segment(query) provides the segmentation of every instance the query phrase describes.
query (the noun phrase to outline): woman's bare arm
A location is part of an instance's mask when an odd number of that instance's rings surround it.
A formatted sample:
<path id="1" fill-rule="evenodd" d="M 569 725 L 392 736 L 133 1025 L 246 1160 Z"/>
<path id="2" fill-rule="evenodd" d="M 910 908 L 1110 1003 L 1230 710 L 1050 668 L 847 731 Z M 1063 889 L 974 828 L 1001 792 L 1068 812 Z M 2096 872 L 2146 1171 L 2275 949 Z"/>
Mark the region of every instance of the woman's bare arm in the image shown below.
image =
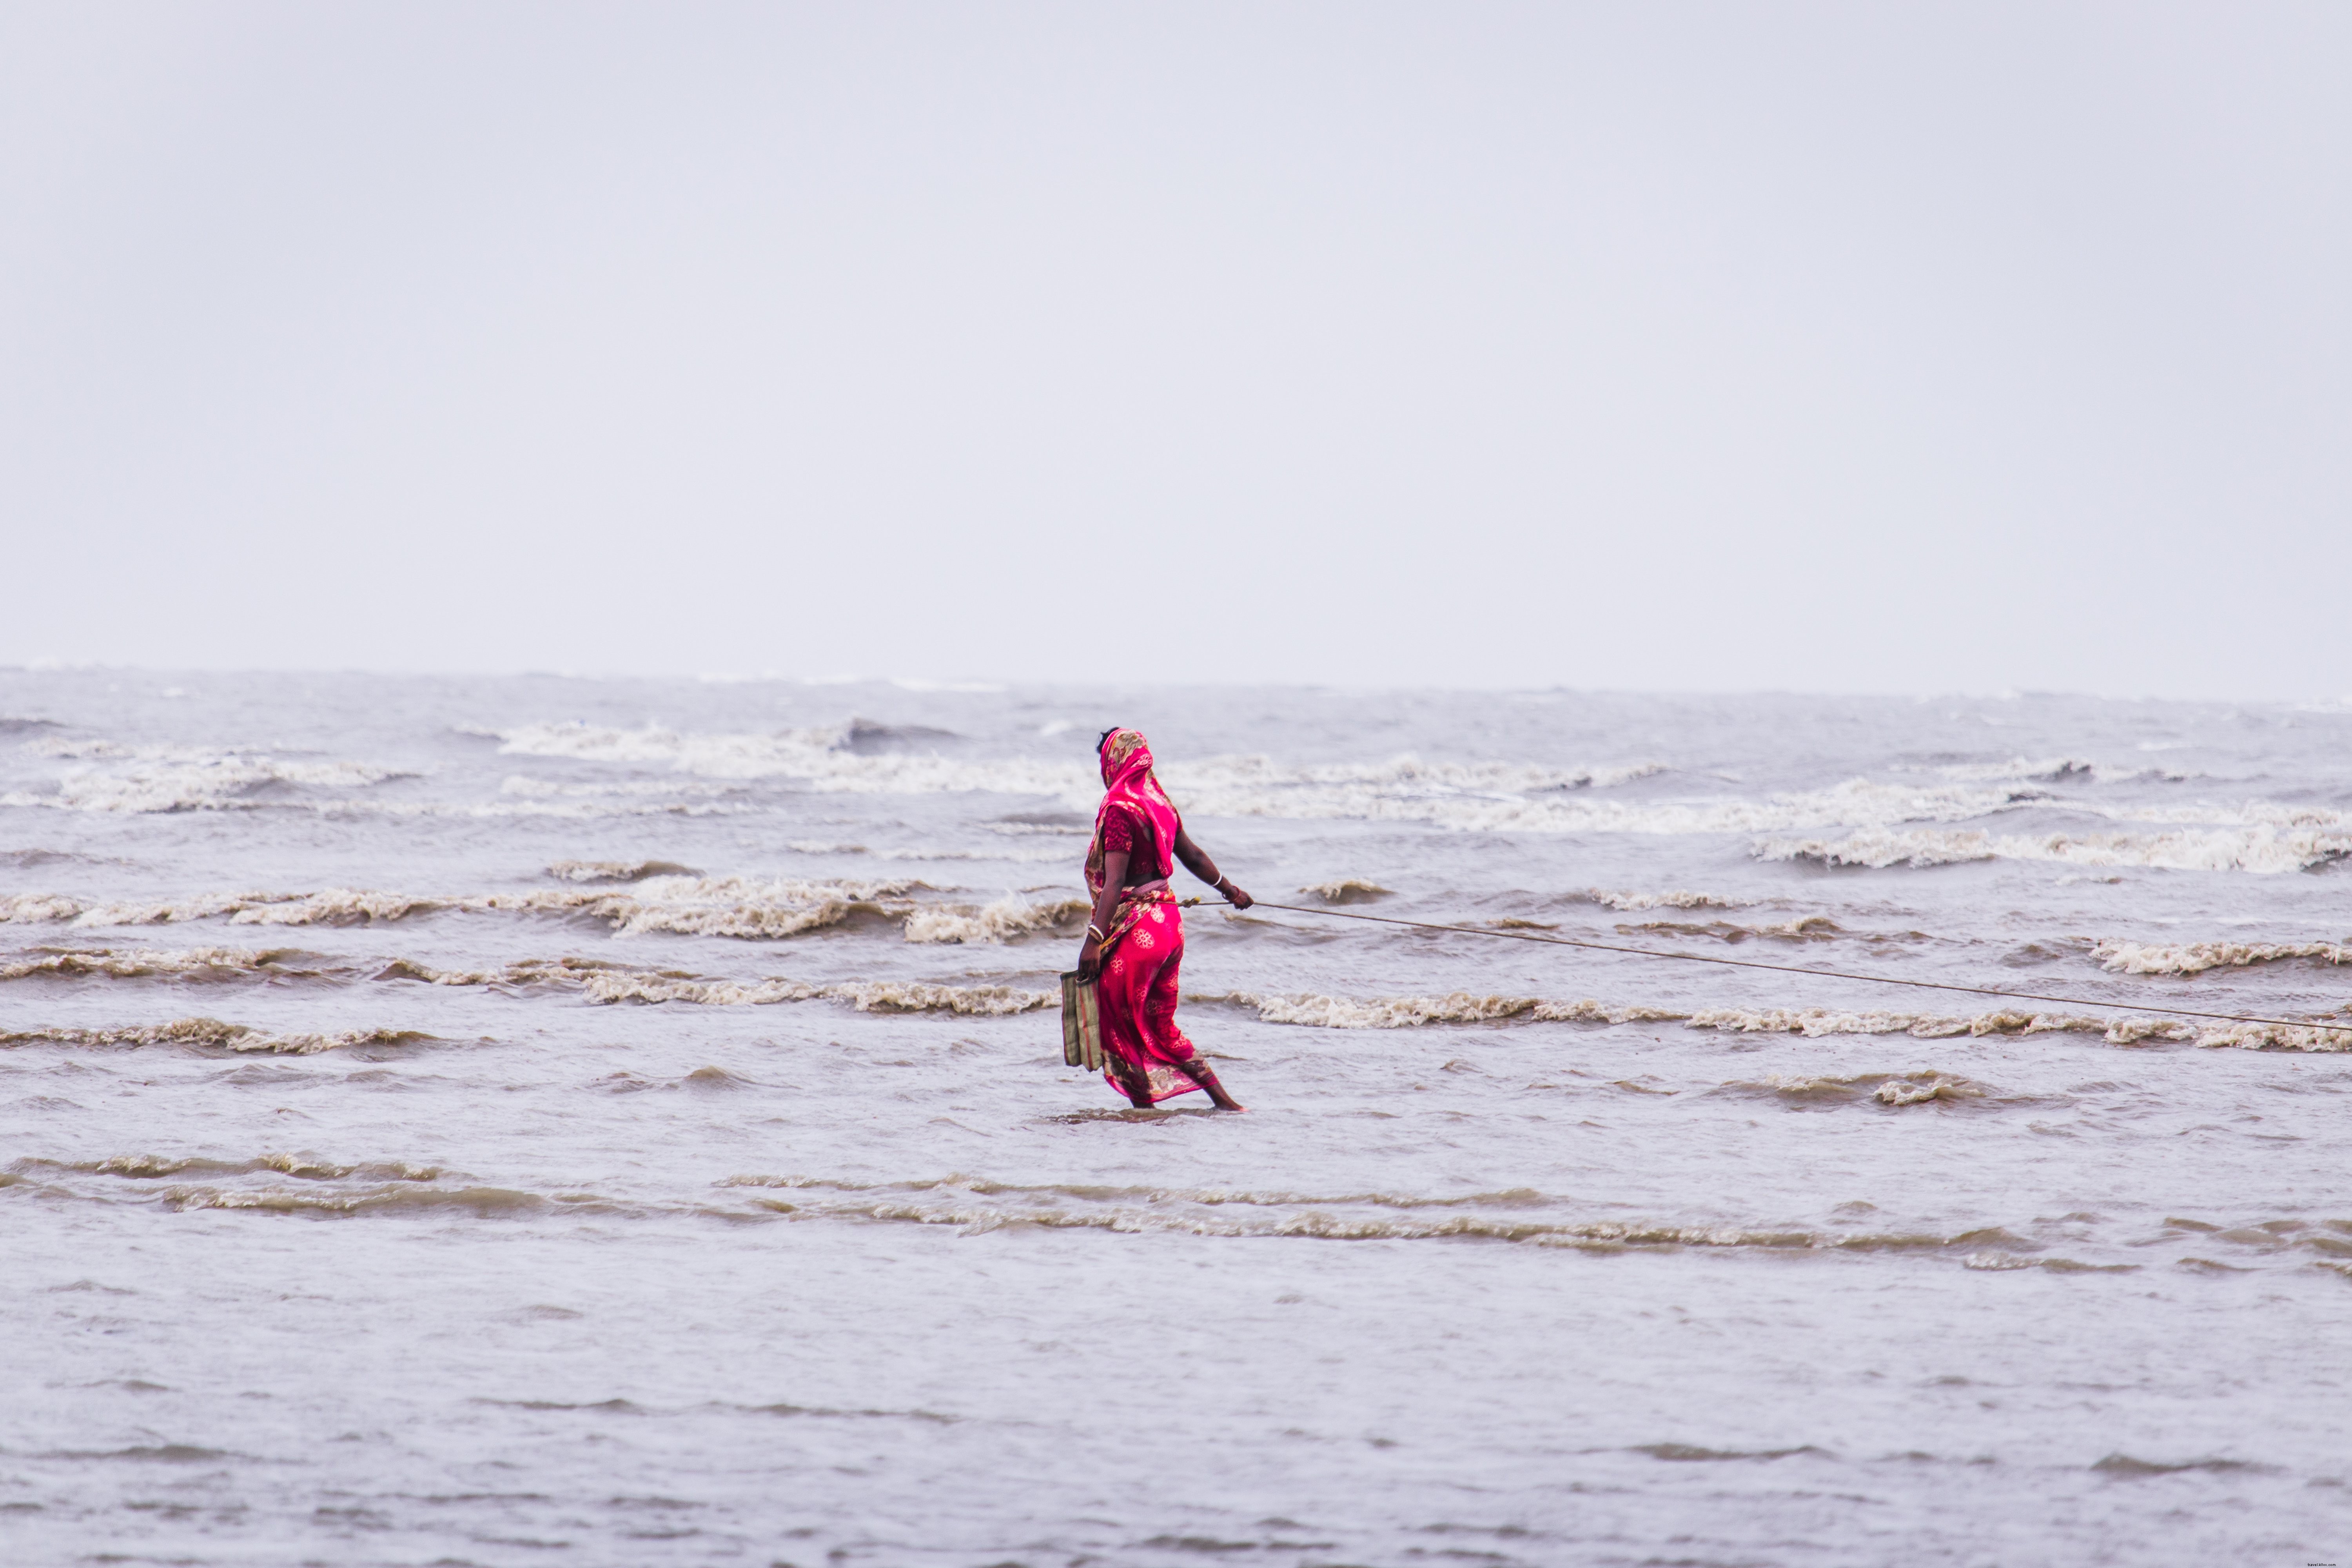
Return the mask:
<path id="1" fill-rule="evenodd" d="M 1211 859 L 1190 837 L 1188 832 L 1180 828 L 1175 843 L 1176 855 L 1182 864 L 1197 877 L 1226 895 L 1236 909 L 1248 909 L 1255 901 L 1248 893 L 1226 880 Z"/>

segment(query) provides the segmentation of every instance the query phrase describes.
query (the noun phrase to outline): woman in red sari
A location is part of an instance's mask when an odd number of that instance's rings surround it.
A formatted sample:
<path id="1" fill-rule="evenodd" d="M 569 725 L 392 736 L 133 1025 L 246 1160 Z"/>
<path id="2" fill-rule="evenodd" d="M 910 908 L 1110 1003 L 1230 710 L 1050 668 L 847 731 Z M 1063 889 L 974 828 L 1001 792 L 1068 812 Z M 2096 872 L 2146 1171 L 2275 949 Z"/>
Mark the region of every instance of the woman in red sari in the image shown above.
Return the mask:
<path id="1" fill-rule="evenodd" d="M 1226 896 L 1238 910 L 1251 907 L 1252 898 L 1224 878 L 1186 834 L 1177 813 L 1153 773 L 1153 758 L 1143 735 L 1131 730 L 1113 729 L 1098 740 L 1098 757 L 1106 791 L 1084 870 L 1094 904 L 1077 966 L 1081 973 L 1097 979 L 1097 996 L 1107 1062 L 1105 1079 L 1139 1109 L 1200 1089 L 1222 1110 L 1242 1110 L 1175 1024 L 1179 972 L 1183 948 L 1182 916 L 1168 883 L 1177 860 Z"/>

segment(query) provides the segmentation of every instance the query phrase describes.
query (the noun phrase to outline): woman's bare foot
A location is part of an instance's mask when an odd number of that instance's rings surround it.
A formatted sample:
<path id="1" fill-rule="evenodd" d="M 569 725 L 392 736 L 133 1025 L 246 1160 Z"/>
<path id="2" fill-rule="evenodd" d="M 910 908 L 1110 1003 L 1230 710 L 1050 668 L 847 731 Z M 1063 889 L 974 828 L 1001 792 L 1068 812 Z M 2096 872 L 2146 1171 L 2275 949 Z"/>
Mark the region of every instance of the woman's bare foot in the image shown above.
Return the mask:
<path id="1" fill-rule="evenodd" d="M 1202 1089 L 1209 1094 L 1216 1108 L 1222 1110 L 1241 1111 L 1246 1109 L 1230 1095 L 1213 1070 L 1196 1058 L 1193 1061 L 1181 1064 L 1182 1069 Z"/>

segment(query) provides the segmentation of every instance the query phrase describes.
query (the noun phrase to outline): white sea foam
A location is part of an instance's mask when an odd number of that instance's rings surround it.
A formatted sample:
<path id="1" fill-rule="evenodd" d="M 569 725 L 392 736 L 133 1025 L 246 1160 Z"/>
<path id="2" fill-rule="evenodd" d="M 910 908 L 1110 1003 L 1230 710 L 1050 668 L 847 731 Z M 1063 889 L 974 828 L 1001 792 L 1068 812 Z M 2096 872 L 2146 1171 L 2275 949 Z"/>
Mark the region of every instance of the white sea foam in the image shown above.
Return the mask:
<path id="1" fill-rule="evenodd" d="M 2352 1029 L 2256 1023 L 2231 1025 L 2207 1030 L 2198 1039 L 2199 1046 L 2216 1048 L 2277 1049 L 2319 1053 L 2340 1053 L 2352 1050 Z"/>
<path id="2" fill-rule="evenodd" d="M 355 1047 L 414 1044 L 430 1038 L 416 1032 L 374 1029 L 317 1033 L 274 1034 L 249 1026 L 202 1017 L 182 1019 L 163 1025 L 114 1028 L 57 1027 L 0 1032 L 0 1047 L 14 1047 L 46 1044 L 118 1048 L 166 1046 L 221 1049 L 241 1054 L 310 1055 Z"/>
<path id="3" fill-rule="evenodd" d="M 0 963 L 0 981 L 46 977 L 77 977 L 206 979 L 280 970 L 289 954 L 284 950 L 256 950 L 209 947 L 177 951 L 67 950 Z"/>
<path id="4" fill-rule="evenodd" d="M 356 790 L 413 773 L 351 761 L 311 761 L 272 756 L 266 751 L 215 750 L 169 746 L 125 747 L 109 742 L 42 739 L 28 742 L 24 750 L 39 756 L 116 764 L 69 769 L 59 778 L 54 792 L 19 791 L 0 795 L 0 805 L 123 814 L 238 809 L 260 804 L 254 796 L 272 784 L 308 789 Z"/>
<path id="5" fill-rule="evenodd" d="M 677 875 L 692 876 L 698 874 L 689 868 L 669 861 L 641 859 L 629 861 L 593 861 L 560 860 L 547 867 L 547 875 L 557 879 L 575 883 L 614 882 L 637 882 L 655 876 Z"/>
<path id="6" fill-rule="evenodd" d="M 2019 756 L 2003 762 L 1945 766 L 1937 770 L 1942 776 L 1958 781 L 2022 781 L 2053 784 L 2087 783 L 2104 784 L 2152 781 L 2177 783 L 2205 776 L 2185 771 L 2142 766 L 2116 767 L 2074 756 L 2055 756 L 2034 759 Z"/>
<path id="7" fill-rule="evenodd" d="M 751 939 L 782 938 L 841 922 L 854 914 L 892 915 L 906 912 L 903 895 L 925 885 L 916 880 L 823 881 L 734 876 L 711 878 L 671 876 L 648 879 L 624 891 L 566 890 L 494 895 L 463 900 L 466 908 L 583 914 L 608 923 L 623 935 L 656 931 Z"/>
<path id="8" fill-rule="evenodd" d="M 1058 1003 L 1057 994 L 999 985 L 956 986 L 902 981 L 850 982 L 819 984 L 778 978 L 747 982 L 699 980 L 612 973 L 591 975 L 583 982 L 586 999 L 595 1004 L 680 1002 L 701 1005 L 763 1005 L 822 999 L 848 1001 L 858 1012 L 946 1012 L 958 1015 L 996 1016 L 1034 1011 Z"/>
<path id="9" fill-rule="evenodd" d="M 1811 859 L 1826 865 L 1883 868 L 1899 865 L 1926 867 L 1988 859 L 2053 861 L 2089 867 L 2278 873 L 2299 870 L 2352 854 L 2352 833 L 2260 826 L 2148 835 L 2117 834 L 1998 836 L 1979 830 L 1882 828 L 1854 833 L 1838 840 L 1782 838 L 1759 840 L 1752 852 L 1766 860 Z"/>
<path id="10" fill-rule="evenodd" d="M 852 726 L 782 731 L 768 734 L 680 732 L 653 725 L 634 731 L 575 722 L 527 725 L 500 732 L 503 753 L 665 767 L 677 773 L 723 779 L 787 778 L 808 789 L 829 793 L 933 793 L 978 791 L 1078 797 L 1100 789 L 1097 772 L 1082 761 L 953 758 L 904 752 L 872 753 L 852 750 Z"/>
<path id="11" fill-rule="evenodd" d="M 904 931 L 906 941 L 921 943 L 1003 943 L 1083 918 L 1090 906 L 1087 899 L 1070 897 L 1036 904 L 1018 895 L 1009 895 L 979 910 L 931 907 L 918 909 L 908 916 Z"/>
<path id="12" fill-rule="evenodd" d="M 1374 763 L 1284 765 L 1265 755 L 1189 759 L 1161 766 L 1161 776 L 1185 809 L 1201 815 L 1312 819 L 1351 818 L 1424 822 L 1459 828 L 1599 829 L 1675 832 L 1749 828 L 1790 822 L 1843 822 L 1835 814 L 1878 790 L 1885 798 L 1859 807 L 1875 813 L 1912 809 L 1895 803 L 1930 801 L 1927 810 L 1974 815 L 2006 800 L 2004 792 L 1945 792 L 1950 798 L 1934 805 L 1936 792 L 1855 783 L 1825 794 L 1826 805 L 1705 803 L 1648 806 L 1590 802 L 1580 795 L 1664 771 L 1659 763 L 1563 768 L 1510 763 L 1433 763 L 1408 756 Z M 821 792 L 919 794 L 979 791 L 1051 796 L 1075 810 L 1092 808 L 1100 794 L 1098 773 L 1087 760 L 952 757 L 905 749 L 877 753 L 855 749 L 853 727 L 783 731 L 770 734 L 700 734 L 652 727 L 636 730 L 571 723 L 527 725 L 501 732 L 502 752 L 664 768 L 716 778 L 783 778 Z"/>
<path id="13" fill-rule="evenodd" d="M 149 902 L 90 902 L 61 895 L 0 898 L 0 922 L 66 923 L 83 928 L 171 923 L 221 917 L 235 924 L 289 926 L 375 923 L 451 910 L 577 915 L 600 920 L 623 934 L 659 931 L 743 938 L 777 938 L 838 923 L 856 913 L 901 918 L 915 908 L 905 895 L 929 886 L 919 880 L 827 881 L 740 877 L 653 876 L 625 889 L 578 888 L 461 896 L 414 895 L 366 889 L 331 889 L 307 894 L 253 893 L 205 895 Z"/>
<path id="14" fill-rule="evenodd" d="M 2296 943 L 2260 943 L 2217 942 L 2152 945 L 2107 939 L 2097 943 L 2091 953 L 2110 972 L 2137 974 L 2191 974 L 2220 967 L 2237 967 L 2284 960 L 2313 958 L 2338 965 L 2352 961 L 2352 944 L 2321 942 Z"/>
<path id="15" fill-rule="evenodd" d="M 2183 1019 L 2127 1015 L 2101 1017 L 2015 1008 L 1958 1016 L 1885 1010 L 1713 1008 L 1698 1010 L 1457 992 L 1446 995 L 1356 998 L 1317 994 L 1264 995 L 1247 993 L 1187 994 L 1189 1003 L 1248 1006 L 1269 1023 L 1339 1029 L 1385 1029 L 1492 1022 L 1679 1023 L 1689 1028 L 1735 1034 L 1788 1034 L 1811 1037 L 1900 1035 L 1919 1038 L 2068 1033 L 2095 1035 L 2111 1045 L 2132 1046 L 2150 1040 L 2315 1051 L 2352 1050 L 2352 1028 L 2338 1030 L 2317 1025 L 2209 1025 Z"/>
<path id="16" fill-rule="evenodd" d="M 2061 1032 L 2107 1035 L 2112 1027 L 2108 1019 L 2012 1010 L 1959 1016 L 1878 1010 L 1847 1011 L 1815 1008 L 1775 1009 L 1717 1008 L 1690 1013 L 1687 1026 L 1729 1033 L 1787 1033 L 1808 1037 L 1900 1034 L 1921 1038 Z M 2169 1037 L 2185 1037 L 2192 1032 L 2181 1024 L 2157 1025 Z M 2152 1037 L 2144 1032 L 2134 1038 Z"/>
<path id="17" fill-rule="evenodd" d="M 1672 890 L 1654 893 L 1608 889 L 1593 888 L 1575 897 L 1621 911 L 1631 912 L 1665 908 L 1677 909 L 1719 908 L 1732 909 L 1748 907 L 1759 900 L 1684 890 Z"/>
<path id="18" fill-rule="evenodd" d="M 1768 831 L 1823 826 L 1958 821 L 2017 808 L 2042 797 L 2029 789 L 1898 785 L 1855 778 L 1822 790 L 1749 799 L 1622 800 L 1601 796 L 1564 779 L 1582 777 L 1591 787 L 1621 781 L 1579 770 L 1569 776 L 1508 763 L 1478 766 L 1424 764 L 1407 758 L 1378 768 L 1278 770 L 1258 759 L 1217 759 L 1191 767 L 1165 770 L 1170 788 L 1187 808 L 1213 815 L 1302 819 L 1341 818 L 1420 822 L 1463 831 L 1615 832 L 1669 835 Z M 1622 770 L 1624 777 L 1637 776 L 1653 769 Z"/>
<path id="19" fill-rule="evenodd" d="M 1455 992 L 1445 995 L 1356 999 L 1318 994 L 1265 995 L 1245 993 L 1192 995 L 1186 1000 L 1202 1003 L 1224 1003 L 1253 1008 L 1266 1022 L 1328 1028 L 1404 1028 L 1441 1023 L 1460 1024 L 1521 1018 L 1528 1020 L 1616 1023 L 1681 1020 L 1685 1013 L 1640 1006 L 1612 1007 L 1591 1000 L 1570 1003 L 1548 1002 L 1538 998 Z"/>
<path id="20" fill-rule="evenodd" d="M 1071 847 L 1065 846 L 1040 849 L 996 848 L 953 848 L 921 847 L 888 849 L 877 852 L 877 858 L 903 861 L 982 861 L 1021 864 L 1066 864 L 1076 868 L 1082 857 Z"/>

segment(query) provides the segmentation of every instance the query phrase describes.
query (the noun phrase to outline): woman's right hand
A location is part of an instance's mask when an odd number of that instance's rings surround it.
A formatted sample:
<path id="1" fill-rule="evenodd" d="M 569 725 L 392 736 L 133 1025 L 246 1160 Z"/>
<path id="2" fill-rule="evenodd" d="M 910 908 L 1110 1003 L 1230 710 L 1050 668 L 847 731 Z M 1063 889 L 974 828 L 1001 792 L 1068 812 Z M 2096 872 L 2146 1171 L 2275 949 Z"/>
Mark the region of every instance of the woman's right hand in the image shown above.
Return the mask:
<path id="1" fill-rule="evenodd" d="M 1100 946 L 1090 935 L 1082 942 L 1076 967 L 1081 977 L 1089 981 L 1097 978 L 1100 964 Z"/>

